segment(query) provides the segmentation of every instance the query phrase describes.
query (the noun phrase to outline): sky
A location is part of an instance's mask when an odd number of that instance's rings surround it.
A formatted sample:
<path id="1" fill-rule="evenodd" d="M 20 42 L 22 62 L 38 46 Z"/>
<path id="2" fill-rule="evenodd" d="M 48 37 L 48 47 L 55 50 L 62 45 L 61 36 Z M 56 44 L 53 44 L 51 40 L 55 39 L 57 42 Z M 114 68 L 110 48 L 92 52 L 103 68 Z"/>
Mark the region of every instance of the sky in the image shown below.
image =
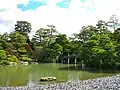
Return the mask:
<path id="1" fill-rule="evenodd" d="M 30 22 L 32 25 L 32 30 L 31 34 L 29 34 L 30 36 L 34 34 L 36 30 L 46 27 L 48 24 L 51 25 L 55 25 L 58 32 L 67 34 L 69 36 L 73 33 L 78 33 L 80 30 L 82 26 L 90 25 L 94 25 L 96 24 L 98 20 L 103 20 L 107 21 L 109 20 L 111 15 L 115 14 L 117 15 L 119 20 L 120 13 L 120 0 L 0 0 L 0 33 L 9 32 L 15 31 L 14 30 L 14 25 L 18 20 L 22 20 Z"/>

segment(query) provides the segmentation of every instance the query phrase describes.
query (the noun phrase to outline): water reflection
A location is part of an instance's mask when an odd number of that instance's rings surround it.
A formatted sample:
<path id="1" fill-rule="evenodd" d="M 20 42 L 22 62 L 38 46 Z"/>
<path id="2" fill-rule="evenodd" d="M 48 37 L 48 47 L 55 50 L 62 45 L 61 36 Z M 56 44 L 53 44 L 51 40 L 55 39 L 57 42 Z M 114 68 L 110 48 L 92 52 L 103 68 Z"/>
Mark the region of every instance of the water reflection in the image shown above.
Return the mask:
<path id="1" fill-rule="evenodd" d="M 102 76 L 106 76 L 116 74 L 115 72 L 111 73 L 107 72 L 108 73 L 103 73 L 103 70 L 100 74 L 100 70 L 98 73 L 97 71 L 95 72 L 89 70 L 85 70 L 80 68 L 80 65 L 76 65 L 76 66 L 75 68 L 75 64 L 56 64 L 56 65 L 53 69 L 53 64 L 37 64 L 37 65 L 21 66 L 13 66 L 15 67 L 10 66 L 0 67 L 0 85 L 5 86 L 7 85 L 12 86 L 31 85 L 30 86 L 34 84 L 38 84 L 41 82 L 39 81 L 42 76 L 53 76 L 57 78 L 57 81 L 55 82 L 68 81 L 75 80 L 79 80 L 79 78 L 82 79 L 94 78 Z"/>

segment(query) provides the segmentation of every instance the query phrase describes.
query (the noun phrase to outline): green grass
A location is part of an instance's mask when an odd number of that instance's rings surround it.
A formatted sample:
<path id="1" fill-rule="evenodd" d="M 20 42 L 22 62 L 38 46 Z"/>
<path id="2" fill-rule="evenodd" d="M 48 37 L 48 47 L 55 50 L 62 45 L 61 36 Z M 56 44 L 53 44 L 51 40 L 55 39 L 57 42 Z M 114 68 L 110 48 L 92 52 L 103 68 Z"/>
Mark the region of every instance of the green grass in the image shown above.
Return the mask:
<path id="1" fill-rule="evenodd" d="M 39 81 L 40 77 L 45 76 L 55 76 L 57 79 L 56 83 L 57 82 L 61 82 L 68 81 L 68 79 L 80 79 L 82 80 L 95 78 L 100 77 L 106 76 L 110 76 L 115 74 L 119 72 L 114 72 L 110 71 L 102 73 L 104 72 L 101 72 L 101 74 L 99 70 L 84 70 L 80 69 L 79 65 L 76 70 L 76 68 L 75 68 L 73 64 L 71 64 L 69 68 L 68 68 L 67 64 L 55 64 L 53 68 L 53 64 L 49 63 L 50 64 L 40 64 L 36 65 L 20 66 L 1 66 L 0 69 L 0 85 L 5 86 L 9 85 L 10 86 L 14 86 L 25 85 L 30 81 L 32 81 L 39 84 L 45 84 L 49 82 L 45 82 L 41 83 Z"/>

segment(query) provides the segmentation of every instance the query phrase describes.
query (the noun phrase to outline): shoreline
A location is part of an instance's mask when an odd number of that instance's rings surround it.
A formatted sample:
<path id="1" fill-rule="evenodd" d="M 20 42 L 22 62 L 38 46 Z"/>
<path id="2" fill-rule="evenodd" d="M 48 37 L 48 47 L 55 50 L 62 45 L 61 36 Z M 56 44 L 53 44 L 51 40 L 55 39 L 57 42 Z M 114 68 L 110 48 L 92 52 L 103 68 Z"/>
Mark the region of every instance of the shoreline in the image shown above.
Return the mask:
<path id="1" fill-rule="evenodd" d="M 39 85 L 31 84 L 24 86 L 16 86 L 12 87 L 6 86 L 8 87 L 1 87 L 0 85 L 0 90 L 120 90 L 120 74 L 116 74 L 118 75 L 104 77 L 92 79 L 84 80 L 77 80 L 65 82 L 63 83 L 64 82 L 52 84 L 43 85 Z"/>

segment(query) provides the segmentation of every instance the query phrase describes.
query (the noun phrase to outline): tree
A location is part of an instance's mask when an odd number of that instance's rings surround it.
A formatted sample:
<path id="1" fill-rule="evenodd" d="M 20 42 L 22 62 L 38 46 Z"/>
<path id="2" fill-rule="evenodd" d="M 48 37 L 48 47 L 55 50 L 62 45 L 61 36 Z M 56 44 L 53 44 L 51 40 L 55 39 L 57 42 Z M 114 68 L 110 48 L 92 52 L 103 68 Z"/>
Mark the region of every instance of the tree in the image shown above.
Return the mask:
<path id="1" fill-rule="evenodd" d="M 63 48 L 63 52 L 61 53 L 66 54 L 70 53 L 70 44 L 68 40 L 66 35 L 65 34 L 61 34 L 57 36 L 55 43 L 61 45 Z"/>
<path id="2" fill-rule="evenodd" d="M 112 15 L 110 18 L 110 20 L 111 21 L 107 22 L 107 26 L 111 27 L 112 29 L 113 27 L 114 32 L 119 26 L 120 28 L 120 23 L 119 25 L 118 21 L 119 23 L 118 18 L 116 15 Z"/>
<path id="3" fill-rule="evenodd" d="M 79 40 L 78 41 L 79 35 L 77 33 L 73 33 L 71 37 L 69 37 L 70 41 L 73 42 L 78 42 Z"/>
<path id="4" fill-rule="evenodd" d="M 33 36 L 32 41 L 34 44 L 38 46 L 43 44 L 44 42 L 44 45 L 49 45 L 47 44 L 48 42 L 49 33 L 48 29 L 40 28 L 40 29 L 36 31 L 35 35 Z"/>
<path id="5" fill-rule="evenodd" d="M 99 20 L 96 25 L 98 29 L 105 29 L 106 27 L 106 22 L 102 20 Z"/>
<path id="6" fill-rule="evenodd" d="M 60 44 L 62 46 L 67 43 L 69 42 L 67 38 L 67 35 L 65 34 L 61 34 L 57 35 L 57 37 L 55 43 Z"/>
<path id="7" fill-rule="evenodd" d="M 23 35 L 27 38 L 26 40 L 29 45 L 30 45 L 30 40 L 28 34 L 29 33 L 30 33 L 32 28 L 31 27 L 31 23 L 30 23 L 27 21 L 17 21 L 15 25 L 15 31 L 16 31 Z"/>
<path id="8" fill-rule="evenodd" d="M 0 35 L 0 39 L 6 41 L 8 41 L 9 37 L 9 35 L 6 31 L 4 34 Z"/>
<path id="9" fill-rule="evenodd" d="M 96 33 L 104 34 L 108 34 L 112 32 L 109 30 L 108 29 L 107 22 L 100 20 L 99 20 L 96 25 L 97 26 L 97 30 L 98 32 Z"/>
<path id="10" fill-rule="evenodd" d="M 17 55 L 17 51 L 15 46 L 10 42 L 6 42 L 4 46 L 4 50 L 6 51 L 7 56 L 16 55 Z"/>
<path id="11" fill-rule="evenodd" d="M 49 41 L 48 46 L 53 42 L 51 42 L 52 38 L 55 38 L 56 34 L 57 33 L 56 28 L 54 25 L 53 25 L 46 25 L 51 29 L 48 29 L 49 33 L 49 39 L 50 37 Z M 55 35 L 53 35 L 54 33 Z"/>
<path id="12" fill-rule="evenodd" d="M 7 58 L 7 56 L 5 50 L 0 50 L 0 62 L 2 60 L 6 60 Z"/>
<path id="13" fill-rule="evenodd" d="M 23 57 L 20 55 L 28 55 L 29 57 L 30 49 L 29 50 L 30 47 L 26 40 L 28 39 L 23 35 L 19 33 L 21 32 L 16 32 L 18 31 L 10 33 L 9 38 L 10 36 L 10 42 L 12 42 L 12 43 L 15 48 L 14 52 L 16 49 L 16 54 L 15 54 L 19 60 Z"/>
<path id="14" fill-rule="evenodd" d="M 115 52 L 116 54 L 115 49 L 115 42 L 111 40 L 111 38 L 107 35 L 109 34 L 95 34 L 97 35 L 93 35 L 90 40 L 87 41 L 83 44 L 82 49 L 82 59 L 87 65 L 91 65 L 92 66 L 97 67 L 101 64 L 102 67 L 105 68 L 110 67 L 114 67 L 115 65 L 115 61 L 116 63 L 115 58 Z"/>
<path id="15" fill-rule="evenodd" d="M 34 42 L 38 45 L 45 44 L 43 45 L 49 47 L 50 44 L 54 43 L 56 36 L 56 32 L 57 32 L 54 25 L 48 25 L 47 24 L 48 28 L 41 28 L 38 30 L 36 32 L 33 38 L 32 37 L 32 42 Z"/>
<path id="16" fill-rule="evenodd" d="M 40 59 L 37 61 L 41 61 L 42 60 L 43 61 L 44 59 L 45 62 L 49 60 L 47 59 L 50 58 L 50 60 L 52 55 L 50 54 L 51 50 L 50 45 L 54 43 L 56 38 L 56 33 L 57 35 L 56 31 L 57 32 L 54 25 L 48 25 L 47 24 L 48 28 L 41 28 L 38 30 L 36 32 L 31 41 L 34 46 L 36 51 L 36 55 L 34 56 L 38 55 L 41 55 L 41 59 L 39 56 L 36 57 Z"/>
<path id="17" fill-rule="evenodd" d="M 31 23 L 30 23 L 26 21 L 17 21 L 15 25 L 15 31 L 17 31 L 24 35 L 26 35 L 31 32 L 32 27 L 31 29 Z"/>
<path id="18" fill-rule="evenodd" d="M 18 32 L 12 32 L 12 34 L 11 32 L 9 36 L 10 38 L 10 42 L 12 42 L 12 43 L 16 48 L 17 50 L 20 46 L 21 48 L 21 45 L 26 43 L 26 39 L 27 40 L 25 36 L 24 36 Z"/>
<path id="19" fill-rule="evenodd" d="M 42 42 L 43 38 L 48 35 L 45 35 L 45 33 L 44 28 L 40 28 L 40 29 L 36 31 L 35 35 L 33 36 L 32 40 L 34 43 L 39 42 L 39 43 Z"/>
<path id="20" fill-rule="evenodd" d="M 23 55 L 21 59 L 22 61 L 26 61 L 29 62 L 33 60 L 26 55 Z"/>
<path id="21" fill-rule="evenodd" d="M 50 59 L 53 59 L 58 62 L 58 58 L 62 52 L 63 51 L 63 47 L 61 45 L 57 44 L 51 44 L 50 49 L 51 47 L 51 56 L 52 58 Z"/>
<path id="22" fill-rule="evenodd" d="M 120 41 L 120 28 L 117 28 L 113 33 L 113 37 L 115 41 L 117 41 L 118 44 Z"/>
<path id="23" fill-rule="evenodd" d="M 82 43 L 83 43 L 91 38 L 91 36 L 97 33 L 98 31 L 96 27 L 90 25 L 88 26 L 83 26 L 79 34 L 78 35 L 78 40 Z"/>
<path id="24" fill-rule="evenodd" d="M 19 62 L 18 58 L 14 55 L 10 57 L 9 56 L 8 61 L 13 62 L 19 63 L 17 62 Z"/>
<path id="25" fill-rule="evenodd" d="M 7 56 L 5 50 L 0 50 L 0 65 L 9 65 L 9 62 L 7 60 Z"/>
<path id="26" fill-rule="evenodd" d="M 0 47 L 1 49 L 5 49 L 6 44 L 8 41 L 9 37 L 8 33 L 3 33 L 5 34 L 0 35 Z"/>

